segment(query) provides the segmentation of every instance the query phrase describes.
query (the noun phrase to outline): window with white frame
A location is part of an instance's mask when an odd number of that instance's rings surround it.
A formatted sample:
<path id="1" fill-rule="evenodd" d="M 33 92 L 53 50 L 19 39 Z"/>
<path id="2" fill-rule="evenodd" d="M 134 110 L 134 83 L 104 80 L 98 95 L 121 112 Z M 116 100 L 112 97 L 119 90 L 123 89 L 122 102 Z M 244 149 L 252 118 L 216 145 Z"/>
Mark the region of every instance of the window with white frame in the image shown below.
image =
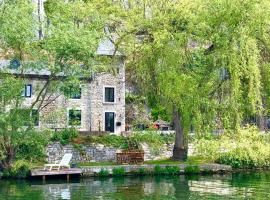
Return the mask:
<path id="1" fill-rule="evenodd" d="M 68 125 L 71 126 L 81 126 L 81 110 L 69 110 L 68 117 Z"/>
<path id="2" fill-rule="evenodd" d="M 105 93 L 104 91 L 105 95 L 104 93 L 105 96 L 104 101 L 107 102 L 111 103 L 115 102 L 115 88 L 113 87 L 105 87 Z"/>
<path id="3" fill-rule="evenodd" d="M 31 98 L 32 94 L 32 84 L 29 84 L 25 85 L 25 86 L 22 92 L 22 96 L 24 97 Z"/>

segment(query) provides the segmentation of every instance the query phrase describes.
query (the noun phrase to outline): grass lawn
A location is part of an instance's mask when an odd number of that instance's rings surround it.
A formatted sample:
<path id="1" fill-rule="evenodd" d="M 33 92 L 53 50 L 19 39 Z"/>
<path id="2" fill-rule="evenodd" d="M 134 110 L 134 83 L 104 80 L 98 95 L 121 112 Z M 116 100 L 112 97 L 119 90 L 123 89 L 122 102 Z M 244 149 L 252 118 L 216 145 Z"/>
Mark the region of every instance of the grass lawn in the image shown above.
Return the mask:
<path id="1" fill-rule="evenodd" d="M 163 164 L 167 165 L 174 164 L 188 164 L 192 165 L 192 164 L 196 165 L 199 164 L 214 163 L 209 160 L 196 156 L 190 156 L 192 157 L 188 157 L 187 161 L 182 162 L 180 161 L 176 161 L 169 159 L 155 160 L 145 161 L 144 164 L 148 164 L 159 165 Z M 114 162 L 92 162 L 88 163 L 78 163 L 79 168 L 80 167 L 87 166 L 107 166 L 118 165 Z"/>
<path id="2" fill-rule="evenodd" d="M 118 165 L 114 162 L 90 162 L 86 163 L 78 163 L 79 168 L 80 167 L 87 166 L 107 166 Z"/>
<path id="3" fill-rule="evenodd" d="M 202 164 L 211 163 L 211 161 L 204 158 L 202 158 L 198 156 L 191 156 L 185 161 L 176 161 L 171 159 L 155 160 L 145 161 L 144 164 L 153 164 L 157 165 L 162 164 Z"/>

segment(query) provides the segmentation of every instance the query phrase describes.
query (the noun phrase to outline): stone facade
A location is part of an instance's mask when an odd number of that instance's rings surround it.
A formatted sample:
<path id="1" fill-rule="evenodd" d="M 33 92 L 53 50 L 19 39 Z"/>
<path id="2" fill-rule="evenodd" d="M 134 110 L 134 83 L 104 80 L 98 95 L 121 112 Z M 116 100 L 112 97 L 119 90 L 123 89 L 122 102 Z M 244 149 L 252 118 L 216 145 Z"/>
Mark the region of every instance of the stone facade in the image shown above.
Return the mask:
<path id="1" fill-rule="evenodd" d="M 81 131 L 105 131 L 105 112 L 114 112 L 114 133 L 119 134 L 123 131 L 125 131 L 125 76 L 124 61 L 119 58 L 119 62 L 115 68 L 118 72 L 114 74 L 110 73 L 99 73 L 93 76 L 91 80 L 83 81 L 80 86 L 81 88 L 81 98 L 77 99 L 71 99 L 57 93 L 49 94 L 47 95 L 51 97 L 44 101 L 39 112 L 39 122 L 36 128 L 41 129 L 51 128 L 54 129 L 61 129 L 69 127 L 68 123 L 69 117 L 69 110 L 77 110 L 81 111 L 81 125 L 74 127 Z M 25 97 L 23 104 L 23 107 L 29 107 L 37 98 L 37 96 L 46 81 L 44 76 L 29 75 L 26 80 L 26 85 L 31 85 L 32 88 L 31 97 Z M 114 102 L 105 102 L 105 88 L 107 87 L 114 88 Z M 36 109 L 39 105 L 37 103 Z"/>
<path id="2" fill-rule="evenodd" d="M 90 101 L 91 113 L 91 122 L 90 126 L 92 131 L 96 131 L 105 130 L 105 112 L 111 112 L 115 113 L 115 133 L 120 133 L 125 130 L 125 69 L 123 63 L 119 63 L 119 70 L 117 75 L 108 74 L 108 73 L 101 74 L 94 78 L 93 82 L 91 83 L 89 91 L 92 93 Z M 114 101 L 113 103 L 109 102 L 105 102 L 104 93 L 105 87 L 113 87 L 115 91 Z"/>

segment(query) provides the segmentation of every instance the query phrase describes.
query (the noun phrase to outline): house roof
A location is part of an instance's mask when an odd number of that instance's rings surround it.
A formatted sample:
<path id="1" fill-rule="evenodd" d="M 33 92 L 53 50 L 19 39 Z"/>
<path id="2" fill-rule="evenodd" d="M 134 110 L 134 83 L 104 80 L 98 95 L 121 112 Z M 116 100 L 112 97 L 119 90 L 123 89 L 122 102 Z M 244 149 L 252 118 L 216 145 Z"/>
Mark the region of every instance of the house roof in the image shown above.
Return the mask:
<path id="1" fill-rule="evenodd" d="M 97 50 L 96 54 L 99 55 L 104 55 L 111 56 L 115 55 L 119 56 L 123 56 L 123 54 L 122 54 L 118 51 L 116 51 L 115 46 L 108 38 L 107 40 L 103 40 L 99 45 L 97 49 Z"/>
<path id="2" fill-rule="evenodd" d="M 23 69 L 19 67 L 16 69 L 10 67 L 11 63 L 11 60 L 0 60 L 0 70 L 4 71 L 8 73 L 15 74 L 34 75 L 41 76 L 50 76 L 51 74 L 51 72 L 47 69 L 41 68 L 43 69 L 35 69 L 35 70 L 30 68 L 24 69 Z M 59 76 L 61 75 L 60 73 Z"/>
<path id="3" fill-rule="evenodd" d="M 8 73 L 15 74 L 20 74 L 34 76 L 49 76 L 51 75 L 51 71 L 50 70 L 45 68 L 45 67 L 38 69 L 34 69 L 30 67 L 26 69 L 19 68 L 15 69 L 13 69 L 10 67 L 11 63 L 11 60 L 0 60 L 0 70 L 4 70 Z M 115 46 L 108 38 L 107 40 L 103 40 L 99 45 L 96 52 L 96 55 L 105 56 L 114 56 L 112 55 L 120 56 L 124 56 L 119 51 L 115 51 Z M 63 73 L 59 73 L 58 76 L 64 76 L 64 74 Z M 29 64 L 31 64 L 31 62 L 26 63 Z M 39 64 L 42 65 L 42 63 Z"/>

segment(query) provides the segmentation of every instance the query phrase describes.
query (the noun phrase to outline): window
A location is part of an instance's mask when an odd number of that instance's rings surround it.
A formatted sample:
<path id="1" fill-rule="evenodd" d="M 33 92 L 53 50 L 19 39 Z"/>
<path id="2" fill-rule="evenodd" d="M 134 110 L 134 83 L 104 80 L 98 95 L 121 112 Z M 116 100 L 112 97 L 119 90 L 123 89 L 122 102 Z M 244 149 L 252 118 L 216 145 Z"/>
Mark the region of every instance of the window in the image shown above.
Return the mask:
<path id="1" fill-rule="evenodd" d="M 81 99 L 81 87 L 77 85 L 68 85 L 64 87 L 63 90 L 64 94 L 67 98 L 74 99 Z"/>
<path id="2" fill-rule="evenodd" d="M 23 91 L 22 92 L 22 96 L 24 97 L 28 97 L 29 99 L 32 95 L 32 85 L 30 84 L 26 85 L 25 86 L 25 87 Z"/>
<path id="3" fill-rule="evenodd" d="M 81 124 L 81 110 L 69 110 L 69 117 L 68 124 L 71 126 L 80 126 Z"/>
<path id="4" fill-rule="evenodd" d="M 78 88 L 78 89 L 71 94 L 70 93 L 70 98 L 73 99 L 81 99 L 81 88 Z"/>
<path id="5" fill-rule="evenodd" d="M 115 88 L 111 87 L 105 87 L 105 102 L 114 102 L 114 98 L 115 98 L 114 92 Z"/>
<path id="6" fill-rule="evenodd" d="M 39 124 L 39 113 L 37 109 L 33 109 L 31 113 L 31 115 L 32 121 L 35 126 L 38 126 Z"/>

